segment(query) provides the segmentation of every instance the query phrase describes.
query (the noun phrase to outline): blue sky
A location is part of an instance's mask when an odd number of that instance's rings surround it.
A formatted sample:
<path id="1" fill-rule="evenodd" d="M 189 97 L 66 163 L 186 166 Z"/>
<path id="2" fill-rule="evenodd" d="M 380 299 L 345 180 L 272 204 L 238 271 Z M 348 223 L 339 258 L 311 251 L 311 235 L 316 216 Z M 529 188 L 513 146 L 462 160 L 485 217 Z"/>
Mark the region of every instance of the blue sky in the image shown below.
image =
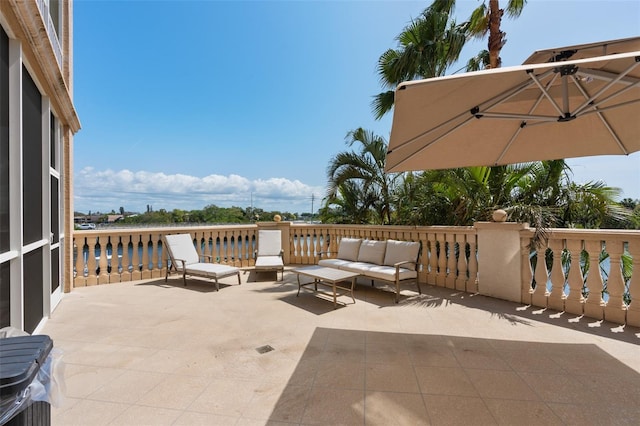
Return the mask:
<path id="1" fill-rule="evenodd" d="M 128 211 L 144 211 L 149 204 L 156 209 L 200 209 L 207 205 L 253 207 L 302 213 L 317 209 L 325 193 L 327 164 L 334 155 L 349 148 L 344 139 L 348 131 L 362 127 L 389 139 L 392 114 L 375 121 L 370 106 L 373 95 L 382 91 L 376 72 L 377 59 L 386 49 L 397 47 L 395 38 L 431 1 L 351 1 L 75 0 L 74 9 L 74 98 L 83 129 L 75 135 L 74 160 L 75 211 L 109 212 L 123 207 Z M 530 0 L 518 20 L 502 19 L 508 41 L 501 53 L 504 66 L 519 65 L 535 50 L 640 35 L 640 2 L 636 0 Z M 568 160 L 577 182 L 600 180 L 624 190 L 623 196 L 640 200 L 640 152 L 627 157 L 606 156 Z M 458 0 L 457 19 L 465 19 L 479 0 Z M 486 46 L 485 40 L 468 44 L 461 57 L 461 63 Z"/>

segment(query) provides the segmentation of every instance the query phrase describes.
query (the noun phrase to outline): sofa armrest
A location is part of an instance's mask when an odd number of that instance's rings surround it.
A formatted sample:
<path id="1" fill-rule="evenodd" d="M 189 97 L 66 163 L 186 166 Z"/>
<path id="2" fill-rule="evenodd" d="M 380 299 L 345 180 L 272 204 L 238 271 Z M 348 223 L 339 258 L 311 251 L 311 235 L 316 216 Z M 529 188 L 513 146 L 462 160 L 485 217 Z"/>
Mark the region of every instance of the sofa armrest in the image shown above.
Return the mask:
<path id="1" fill-rule="evenodd" d="M 413 265 L 414 269 L 417 269 L 417 262 L 415 261 L 402 261 L 394 264 L 394 266 L 396 269 L 396 274 L 400 273 L 399 272 L 399 269 L 401 266 L 409 264 Z"/>

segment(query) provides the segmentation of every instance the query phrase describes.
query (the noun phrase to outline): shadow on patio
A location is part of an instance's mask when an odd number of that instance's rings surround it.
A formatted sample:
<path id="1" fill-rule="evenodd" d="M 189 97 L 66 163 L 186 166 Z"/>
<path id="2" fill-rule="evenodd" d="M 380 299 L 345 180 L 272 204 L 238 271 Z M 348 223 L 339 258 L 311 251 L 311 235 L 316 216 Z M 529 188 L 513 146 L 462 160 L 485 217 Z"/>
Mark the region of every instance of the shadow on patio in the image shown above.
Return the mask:
<path id="1" fill-rule="evenodd" d="M 53 408 L 53 424 L 77 425 L 200 424 L 252 425 L 257 424 L 485 424 L 640 423 L 640 365 L 637 330 L 616 330 L 615 325 L 604 323 L 592 328 L 587 321 L 572 322 L 546 314 L 535 314 L 521 305 L 425 285 L 421 296 L 410 287 L 404 290 L 399 304 L 395 304 L 393 293 L 361 282 L 355 292 L 356 304 L 348 296 L 339 299 L 347 304 L 334 309 L 332 301 L 305 291 L 297 297 L 297 277 L 288 271 L 283 281 L 268 281 L 244 272 L 242 285 L 222 285 L 219 292 L 205 280 L 190 279 L 184 288 L 181 278 L 161 279 L 79 288 L 66 295 L 44 328 L 64 354 L 66 395 L 63 406 Z"/>

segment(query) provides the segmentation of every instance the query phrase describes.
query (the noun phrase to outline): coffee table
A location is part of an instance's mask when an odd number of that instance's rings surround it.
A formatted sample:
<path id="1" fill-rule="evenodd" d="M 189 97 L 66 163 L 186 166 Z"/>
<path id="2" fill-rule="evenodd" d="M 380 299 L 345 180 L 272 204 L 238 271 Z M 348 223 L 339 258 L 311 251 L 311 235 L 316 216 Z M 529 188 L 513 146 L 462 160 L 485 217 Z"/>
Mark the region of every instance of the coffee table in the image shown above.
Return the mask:
<path id="1" fill-rule="evenodd" d="M 318 285 L 327 286 L 331 287 L 332 291 L 330 294 L 333 298 L 334 309 L 337 309 L 337 296 L 349 294 L 355 304 L 355 299 L 353 294 L 356 278 L 361 274 L 342 270 L 315 265 L 307 267 L 293 269 L 297 276 L 299 286 L 297 296 L 299 296 L 301 289 L 313 285 L 312 291 L 320 293 L 327 294 L 318 290 Z M 312 282 L 302 284 L 300 280 L 300 275 L 313 278 Z M 338 286 L 337 283 L 351 280 L 351 287 Z"/>

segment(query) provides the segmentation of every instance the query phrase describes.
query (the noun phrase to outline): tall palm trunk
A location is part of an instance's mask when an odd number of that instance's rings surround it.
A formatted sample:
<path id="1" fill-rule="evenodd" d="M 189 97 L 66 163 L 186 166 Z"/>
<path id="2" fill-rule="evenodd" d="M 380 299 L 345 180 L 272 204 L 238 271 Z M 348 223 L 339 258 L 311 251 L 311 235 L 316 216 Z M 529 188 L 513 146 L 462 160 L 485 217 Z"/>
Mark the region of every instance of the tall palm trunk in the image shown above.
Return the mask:
<path id="1" fill-rule="evenodd" d="M 501 24 L 501 20 L 504 12 L 499 6 L 499 0 L 489 0 L 489 31 L 488 46 L 490 62 L 489 65 L 490 68 L 499 68 L 501 64 L 500 52 L 504 44 L 504 32 L 502 32 L 500 28 Z"/>

